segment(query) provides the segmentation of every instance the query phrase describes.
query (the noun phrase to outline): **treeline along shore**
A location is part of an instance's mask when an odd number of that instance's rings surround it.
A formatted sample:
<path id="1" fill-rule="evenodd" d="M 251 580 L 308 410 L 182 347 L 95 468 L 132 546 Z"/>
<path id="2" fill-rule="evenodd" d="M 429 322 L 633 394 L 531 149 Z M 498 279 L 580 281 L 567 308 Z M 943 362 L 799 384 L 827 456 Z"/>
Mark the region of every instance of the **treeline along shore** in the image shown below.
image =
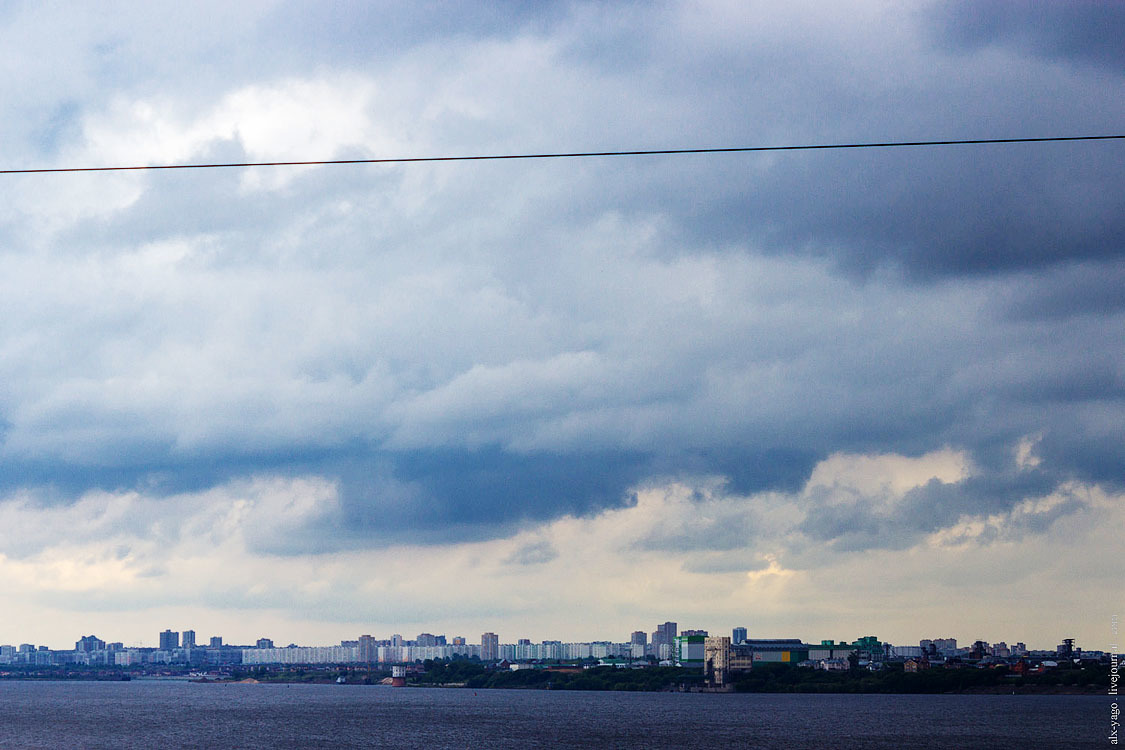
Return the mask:
<path id="1" fill-rule="evenodd" d="M 1110 682 L 1108 666 L 1096 665 L 1064 667 L 1039 675 L 1013 675 L 1005 667 L 985 668 L 933 669 L 912 674 L 893 666 L 874 673 L 861 669 L 844 672 L 829 672 L 779 663 L 763 664 L 737 676 L 727 691 L 749 693 L 854 693 L 915 694 L 976 693 L 1019 694 L 1105 694 Z M 430 661 L 410 666 L 405 686 L 483 689 L 536 689 L 606 691 L 706 691 L 704 675 L 699 670 L 680 667 L 627 668 L 576 664 L 557 664 L 513 670 L 473 660 Z M 374 685 L 391 683 L 389 670 L 341 664 L 337 667 L 299 666 L 238 668 L 202 675 L 180 670 L 143 671 L 111 668 L 95 669 L 44 667 L 4 670 L 0 675 L 3 680 L 127 681 L 133 679 L 188 679 L 216 684 L 241 682 L 307 684 Z"/>
<path id="2" fill-rule="evenodd" d="M 1048 674 L 1016 677 L 1005 668 L 936 669 L 918 673 L 906 673 L 901 667 L 872 672 L 863 669 L 846 672 L 828 672 L 783 664 L 764 664 L 738 676 L 732 684 L 732 692 L 770 693 L 897 693 L 912 694 L 971 693 L 1053 693 L 1104 694 L 1110 683 L 1108 669 L 1099 665 L 1056 670 Z M 478 663 L 467 661 L 426 662 L 423 672 L 412 677 L 410 684 L 463 686 L 470 688 L 648 691 L 705 690 L 704 676 L 697 670 L 678 667 L 655 667 L 632 669 L 611 666 L 502 670 L 491 670 Z"/>

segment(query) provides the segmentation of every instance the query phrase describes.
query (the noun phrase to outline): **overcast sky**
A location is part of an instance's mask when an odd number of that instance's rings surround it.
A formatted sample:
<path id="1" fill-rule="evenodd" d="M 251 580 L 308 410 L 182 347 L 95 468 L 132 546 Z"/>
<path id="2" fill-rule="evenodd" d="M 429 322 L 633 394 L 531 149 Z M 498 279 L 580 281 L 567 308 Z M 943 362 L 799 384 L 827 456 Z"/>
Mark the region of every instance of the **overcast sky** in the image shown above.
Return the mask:
<path id="1" fill-rule="evenodd" d="M 741 624 L 757 637 L 1003 640 L 1050 648 L 1067 636 L 1089 649 L 1108 646 L 1110 614 L 1120 613 L 1125 481 L 1125 142 L 1104 141 L 824 152 L 0 176 L 0 642 L 68 646 L 83 634 L 153 646 L 162 628 L 311 644 L 397 632 L 618 641 L 667 619 L 721 633 Z M 0 169 L 1116 134 L 1125 133 L 1125 5 L 1106 3 L 715 2 L 683 3 L 370 3 L 364 2 L 2 3 L 0 14 Z"/>

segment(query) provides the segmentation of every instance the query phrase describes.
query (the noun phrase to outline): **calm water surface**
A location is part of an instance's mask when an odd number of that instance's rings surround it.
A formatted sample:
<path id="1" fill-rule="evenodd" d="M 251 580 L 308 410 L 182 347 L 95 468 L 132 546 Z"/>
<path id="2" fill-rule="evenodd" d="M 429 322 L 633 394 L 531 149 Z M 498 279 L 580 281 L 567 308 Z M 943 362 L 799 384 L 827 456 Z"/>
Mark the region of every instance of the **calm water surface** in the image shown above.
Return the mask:
<path id="1" fill-rule="evenodd" d="M 538 748 L 571 747 L 626 748 L 1011 748 L 1081 748 L 1107 746 L 1109 699 L 1097 696 L 725 695 L 568 692 L 406 688 L 334 685 L 232 685 L 147 681 L 108 683 L 0 681 L 0 748 L 177 748 L 181 747 L 296 748 Z"/>

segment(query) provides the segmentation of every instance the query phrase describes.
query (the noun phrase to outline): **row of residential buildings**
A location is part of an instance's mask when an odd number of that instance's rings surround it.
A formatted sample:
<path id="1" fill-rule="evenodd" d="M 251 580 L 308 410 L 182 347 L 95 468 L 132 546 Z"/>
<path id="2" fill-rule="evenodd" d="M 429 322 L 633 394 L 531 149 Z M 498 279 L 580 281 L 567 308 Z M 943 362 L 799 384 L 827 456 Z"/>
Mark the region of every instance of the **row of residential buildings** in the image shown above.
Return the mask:
<path id="1" fill-rule="evenodd" d="M 746 627 L 733 628 L 731 636 L 710 636 L 705 630 L 678 630 L 678 624 L 670 621 L 658 625 L 651 634 L 634 630 L 628 642 L 599 641 L 578 642 L 518 640 L 514 643 L 501 643 L 497 633 L 482 633 L 479 644 L 467 642 L 467 638 L 422 633 L 410 641 L 397 634 L 386 640 L 367 635 L 332 646 L 276 646 L 270 638 L 260 638 L 252 645 L 225 645 L 221 636 L 213 636 L 203 646 L 193 630 L 160 632 L 158 648 L 127 648 L 120 642 L 106 642 L 92 635 L 79 638 L 73 650 L 54 650 L 30 644 L 0 646 L 0 664 L 39 666 L 64 665 L 112 666 L 165 665 L 177 664 L 193 666 L 292 664 L 408 664 L 428 660 L 475 659 L 487 662 L 530 663 L 599 660 L 674 665 L 699 668 L 722 679 L 724 672 L 751 668 L 752 664 L 776 662 L 825 668 L 853 656 L 866 664 L 927 660 L 927 664 L 953 659 L 1002 659 L 1031 656 L 1073 656 L 1082 652 L 1068 639 L 1053 652 L 1029 652 L 1024 644 L 976 642 L 963 648 L 952 638 L 921 640 L 917 646 L 896 646 L 869 636 L 850 641 L 824 640 L 814 645 L 797 639 L 749 639 Z"/>

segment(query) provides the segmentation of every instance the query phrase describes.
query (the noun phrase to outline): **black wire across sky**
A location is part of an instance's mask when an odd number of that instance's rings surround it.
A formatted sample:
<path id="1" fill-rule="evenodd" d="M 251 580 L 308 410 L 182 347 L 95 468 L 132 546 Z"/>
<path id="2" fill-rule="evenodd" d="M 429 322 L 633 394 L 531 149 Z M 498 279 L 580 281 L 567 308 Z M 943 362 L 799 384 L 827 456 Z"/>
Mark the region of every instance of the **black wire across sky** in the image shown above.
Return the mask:
<path id="1" fill-rule="evenodd" d="M 0 169 L 0 175 L 28 174 L 230 168 L 378 164 L 399 164 L 429 162 L 449 162 L 580 158 L 767 152 L 889 148 L 1043 143 L 1054 142 L 1123 140 L 1125 135 L 1099 135 L 1095 136 L 1067 136 L 1045 137 L 850 143 L 795 145 L 607 151 L 473 155 L 322 160 L 141 165 L 119 166 Z"/>

